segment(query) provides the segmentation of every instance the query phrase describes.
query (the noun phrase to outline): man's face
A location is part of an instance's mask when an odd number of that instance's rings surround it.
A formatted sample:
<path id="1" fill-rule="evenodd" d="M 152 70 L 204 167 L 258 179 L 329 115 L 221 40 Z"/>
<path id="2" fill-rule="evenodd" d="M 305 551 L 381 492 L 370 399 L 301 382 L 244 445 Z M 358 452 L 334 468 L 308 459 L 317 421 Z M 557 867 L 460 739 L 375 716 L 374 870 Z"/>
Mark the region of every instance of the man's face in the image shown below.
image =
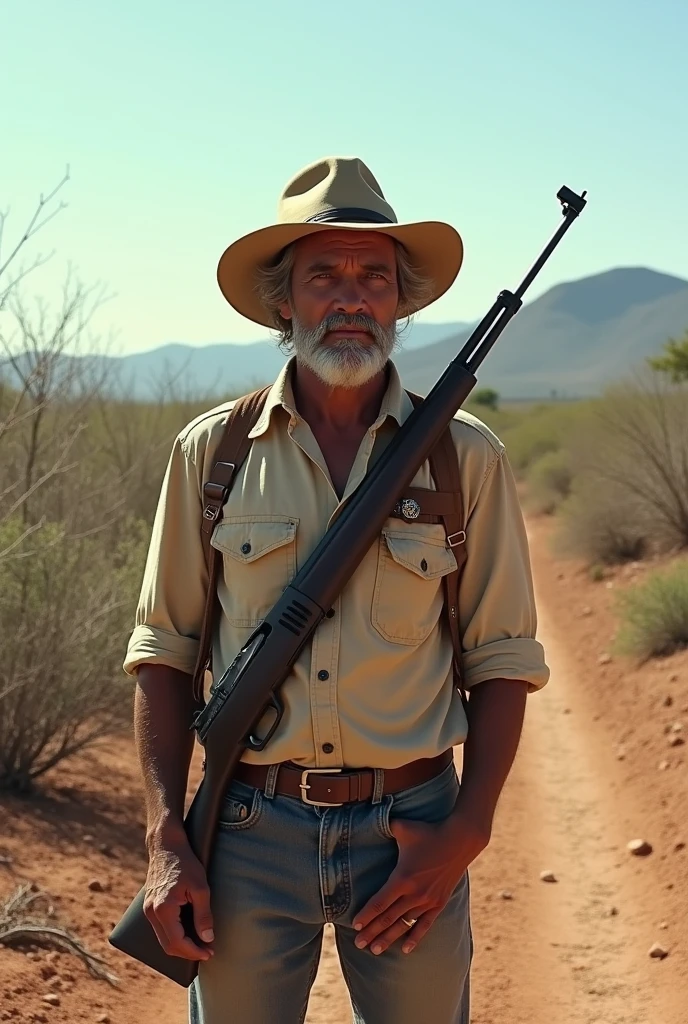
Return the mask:
<path id="1" fill-rule="evenodd" d="M 292 320 L 294 348 L 298 359 L 331 387 L 360 387 L 383 369 L 396 343 L 396 313 L 399 301 L 395 245 L 391 238 L 376 232 L 350 232 L 333 230 L 314 234 L 296 242 L 291 286 L 293 299 L 280 308 L 283 318 Z"/>

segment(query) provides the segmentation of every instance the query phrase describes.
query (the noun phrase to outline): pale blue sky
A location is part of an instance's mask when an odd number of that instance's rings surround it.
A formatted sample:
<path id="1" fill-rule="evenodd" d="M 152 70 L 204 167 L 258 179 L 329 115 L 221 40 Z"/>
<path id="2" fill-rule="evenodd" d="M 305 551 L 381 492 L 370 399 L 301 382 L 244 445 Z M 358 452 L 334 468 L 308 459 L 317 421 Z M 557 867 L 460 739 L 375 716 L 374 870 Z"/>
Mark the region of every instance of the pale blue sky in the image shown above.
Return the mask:
<path id="1" fill-rule="evenodd" d="M 470 4 L 450 0 L 315 2 L 204 0 L 182 5 L 160 0 L 26 0 L 4 7 L 0 48 L 0 208 L 11 207 L 4 249 L 17 237 L 41 190 L 49 190 L 70 163 L 71 179 L 62 194 L 70 205 L 33 241 L 27 255 L 56 248 L 56 258 L 30 280 L 30 290 L 51 294 L 70 260 L 87 283 L 103 280 L 116 295 L 96 319 L 99 330 L 116 330 L 116 350 L 127 353 L 177 340 L 197 344 L 265 337 L 266 332 L 233 312 L 218 290 L 214 274 L 221 250 L 236 236 L 272 221 L 281 187 L 300 167 L 326 154 L 359 155 L 371 166 L 401 220 L 446 219 L 458 228 L 465 240 L 465 265 L 450 293 L 421 315 L 428 322 L 481 317 L 501 288 L 515 286 L 560 220 L 556 192 L 562 184 L 589 191 L 589 205 L 528 295 L 532 299 L 553 284 L 622 265 L 643 265 L 688 278 L 688 75 L 687 71 L 688 7 L 684 0 L 581 0 L 567 4 L 550 0 L 479 0 Z"/>

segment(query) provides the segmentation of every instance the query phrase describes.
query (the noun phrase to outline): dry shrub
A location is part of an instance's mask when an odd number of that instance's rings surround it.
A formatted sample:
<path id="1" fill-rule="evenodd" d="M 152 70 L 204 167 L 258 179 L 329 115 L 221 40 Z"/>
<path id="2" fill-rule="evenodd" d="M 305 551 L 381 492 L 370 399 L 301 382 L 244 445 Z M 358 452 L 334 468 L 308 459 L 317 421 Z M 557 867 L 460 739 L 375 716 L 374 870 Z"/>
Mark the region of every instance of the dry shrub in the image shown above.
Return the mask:
<path id="1" fill-rule="evenodd" d="M 554 514 L 571 492 L 572 482 L 572 473 L 569 456 L 565 450 L 547 452 L 531 465 L 527 475 L 527 498 L 526 503 L 530 511 L 549 515 Z"/>
<path id="2" fill-rule="evenodd" d="M 616 648 L 620 653 L 632 655 L 642 661 L 655 657 L 667 656 L 688 645 L 688 562 L 681 560 L 669 569 L 653 573 L 642 583 L 619 595 L 617 600 L 622 623 L 616 642 Z"/>
<path id="3" fill-rule="evenodd" d="M 509 454 L 509 459 L 517 474 L 522 475 L 535 463 L 546 455 L 564 448 L 572 435 L 581 429 L 581 425 L 589 418 L 590 402 L 574 402 L 536 405 L 520 413 L 517 421 L 506 426 L 500 434 Z"/>
<path id="4" fill-rule="evenodd" d="M 0 667 L 0 788 L 29 793 L 37 779 L 57 763 L 96 740 L 127 726 L 131 719 L 131 681 L 123 674 L 121 665 L 145 556 L 148 527 L 134 520 L 121 523 L 117 542 L 108 529 L 83 537 L 68 536 L 60 523 L 47 523 L 17 548 L 14 544 L 23 531 L 23 522 L 16 516 L 0 527 L 0 548 L 11 552 L 0 560 L 0 633 L 3 639 Z"/>
<path id="5" fill-rule="evenodd" d="M 648 371 L 639 371 L 632 377 L 610 389 L 592 407 L 592 415 L 582 422 L 567 443 L 574 478 L 573 495 L 563 506 L 561 540 L 563 548 L 592 562 L 611 563 L 638 558 L 649 551 L 688 548 L 688 385 L 671 385 L 661 375 Z"/>
<path id="6" fill-rule="evenodd" d="M 642 558 L 649 548 L 650 526 L 635 503 L 623 501 L 617 489 L 600 486 L 597 480 L 588 478 L 574 480 L 574 492 L 560 507 L 560 522 L 556 545 L 562 554 L 584 558 L 589 566 L 612 565 Z"/>

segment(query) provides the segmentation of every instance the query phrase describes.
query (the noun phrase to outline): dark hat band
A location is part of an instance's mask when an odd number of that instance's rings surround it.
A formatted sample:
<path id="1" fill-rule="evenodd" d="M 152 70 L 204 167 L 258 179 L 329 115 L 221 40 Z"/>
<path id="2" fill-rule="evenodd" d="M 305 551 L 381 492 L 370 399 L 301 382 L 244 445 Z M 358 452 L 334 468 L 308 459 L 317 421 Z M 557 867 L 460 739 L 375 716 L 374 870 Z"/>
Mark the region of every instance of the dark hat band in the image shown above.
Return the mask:
<path id="1" fill-rule="evenodd" d="M 379 212 L 358 208 L 338 208 L 325 211 L 307 219 L 306 223 L 329 222 L 385 223 L 389 224 L 396 223 L 392 220 Z"/>

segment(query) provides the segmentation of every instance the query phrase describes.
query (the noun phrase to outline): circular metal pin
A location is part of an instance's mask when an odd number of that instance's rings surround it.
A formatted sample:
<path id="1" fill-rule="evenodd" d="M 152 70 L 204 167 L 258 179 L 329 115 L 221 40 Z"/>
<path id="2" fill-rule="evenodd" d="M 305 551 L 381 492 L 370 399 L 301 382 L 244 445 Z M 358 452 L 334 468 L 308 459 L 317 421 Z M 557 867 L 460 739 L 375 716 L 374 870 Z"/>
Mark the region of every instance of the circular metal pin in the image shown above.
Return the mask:
<path id="1" fill-rule="evenodd" d="M 415 519 L 420 515 L 421 509 L 419 504 L 413 499 L 407 498 L 402 500 L 401 505 L 401 511 L 403 516 L 408 519 Z"/>

